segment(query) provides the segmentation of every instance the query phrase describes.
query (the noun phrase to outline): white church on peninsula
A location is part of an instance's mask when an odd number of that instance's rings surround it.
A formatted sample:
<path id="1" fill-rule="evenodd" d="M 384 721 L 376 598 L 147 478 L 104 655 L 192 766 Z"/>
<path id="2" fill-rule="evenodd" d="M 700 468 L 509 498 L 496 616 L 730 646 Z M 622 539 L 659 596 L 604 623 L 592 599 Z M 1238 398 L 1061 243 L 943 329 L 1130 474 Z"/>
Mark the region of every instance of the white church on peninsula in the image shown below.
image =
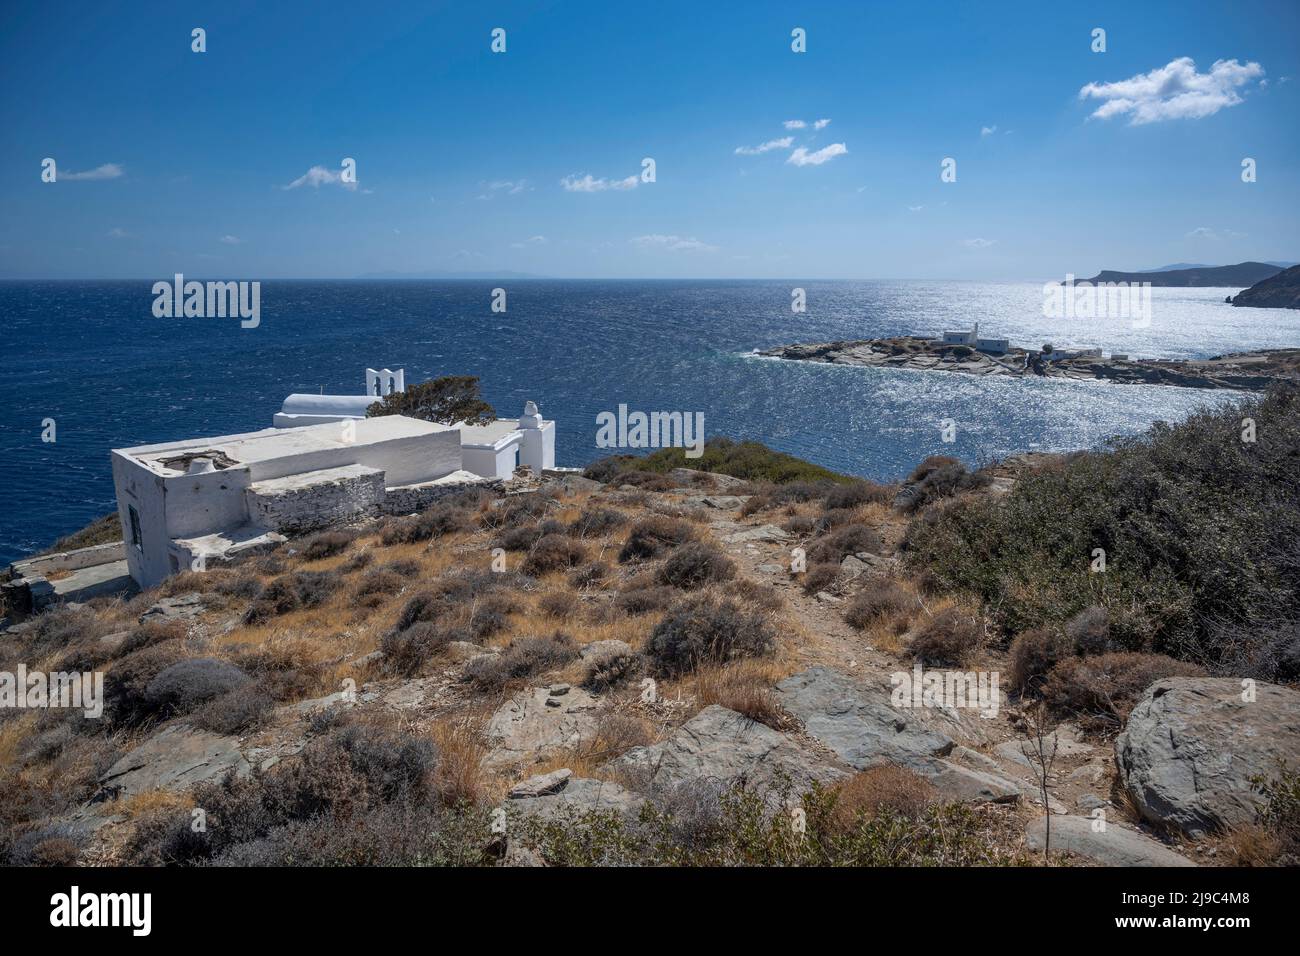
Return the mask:
<path id="1" fill-rule="evenodd" d="M 404 370 L 367 369 L 364 395 L 289 395 L 268 429 L 246 433 L 112 450 L 113 475 L 130 576 L 143 589 L 183 570 L 198 569 L 244 551 L 344 521 L 381 514 L 410 514 L 451 492 L 508 480 L 522 464 L 538 474 L 555 468 L 555 422 L 544 420 L 531 400 L 518 419 L 498 420 L 486 425 L 445 425 L 402 416 L 365 417 L 367 407 L 388 394 L 404 389 Z"/>

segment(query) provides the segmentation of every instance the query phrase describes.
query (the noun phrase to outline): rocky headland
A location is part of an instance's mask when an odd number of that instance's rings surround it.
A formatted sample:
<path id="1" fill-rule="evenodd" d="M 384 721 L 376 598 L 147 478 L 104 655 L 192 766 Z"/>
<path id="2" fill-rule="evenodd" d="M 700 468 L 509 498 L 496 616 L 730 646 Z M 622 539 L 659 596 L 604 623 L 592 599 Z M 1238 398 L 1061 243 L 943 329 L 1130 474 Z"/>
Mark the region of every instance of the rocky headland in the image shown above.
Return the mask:
<path id="1" fill-rule="evenodd" d="M 1031 377 L 1214 389 L 1263 390 L 1278 380 L 1300 378 L 1300 349 L 1280 349 L 1228 354 L 1203 360 L 1135 359 L 1089 355 L 1052 360 L 1038 351 L 1014 347 L 999 355 L 980 352 L 969 346 L 946 344 L 922 337 L 900 336 L 885 338 L 786 345 L 760 350 L 756 354 L 766 357 L 854 366 L 953 372 L 980 376 Z"/>

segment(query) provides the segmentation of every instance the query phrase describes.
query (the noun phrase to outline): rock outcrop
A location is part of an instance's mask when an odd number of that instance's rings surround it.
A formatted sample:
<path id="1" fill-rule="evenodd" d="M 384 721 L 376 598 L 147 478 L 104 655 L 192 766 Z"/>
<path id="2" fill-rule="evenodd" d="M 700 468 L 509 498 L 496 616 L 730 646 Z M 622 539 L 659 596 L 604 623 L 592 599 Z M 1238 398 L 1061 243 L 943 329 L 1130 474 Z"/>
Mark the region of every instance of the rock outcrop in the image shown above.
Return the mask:
<path id="1" fill-rule="evenodd" d="M 1121 782 L 1144 818 L 1193 834 L 1254 822 L 1262 798 L 1252 788 L 1252 778 L 1276 779 L 1282 761 L 1292 769 L 1300 768 L 1300 692 L 1261 682 L 1254 685 L 1254 700 L 1245 695 L 1240 679 L 1173 677 L 1154 682 L 1131 712 L 1125 730 L 1115 741 L 1115 757 Z"/>
<path id="2" fill-rule="evenodd" d="M 1196 864 L 1142 833 L 1107 823 L 1103 830 L 1097 827 L 1098 821 L 1088 817 L 1069 815 L 1052 815 L 1050 830 L 1050 852 L 1069 852 L 1106 866 L 1127 867 L 1188 867 Z M 1047 819 L 1039 816 L 1026 829 L 1026 843 L 1032 849 L 1041 850 L 1047 837 Z"/>
<path id="3" fill-rule="evenodd" d="M 1300 308 L 1300 266 L 1294 266 L 1275 275 L 1261 280 L 1230 299 L 1233 306 L 1242 306 L 1276 308 Z"/>
<path id="4" fill-rule="evenodd" d="M 803 722 L 807 733 L 819 740 L 850 766 L 859 770 L 885 763 L 901 765 L 932 782 L 944 800 L 958 802 L 1018 801 L 1021 788 L 1012 780 L 997 773 L 965 767 L 947 758 L 953 752 L 956 741 L 910 712 L 890 706 L 888 688 L 861 684 L 844 674 L 826 667 L 816 667 L 792 676 L 776 686 L 783 708 Z M 961 722 L 948 714 L 952 727 Z"/>
<path id="5" fill-rule="evenodd" d="M 645 791 L 669 791 L 695 780 L 711 780 L 723 785 L 739 784 L 759 790 L 777 790 L 787 781 L 795 794 L 810 789 L 814 782 L 825 784 L 846 778 L 849 773 L 806 749 L 787 736 L 731 710 L 715 705 L 706 707 L 662 743 L 634 748 L 612 762 L 612 767 Z"/>

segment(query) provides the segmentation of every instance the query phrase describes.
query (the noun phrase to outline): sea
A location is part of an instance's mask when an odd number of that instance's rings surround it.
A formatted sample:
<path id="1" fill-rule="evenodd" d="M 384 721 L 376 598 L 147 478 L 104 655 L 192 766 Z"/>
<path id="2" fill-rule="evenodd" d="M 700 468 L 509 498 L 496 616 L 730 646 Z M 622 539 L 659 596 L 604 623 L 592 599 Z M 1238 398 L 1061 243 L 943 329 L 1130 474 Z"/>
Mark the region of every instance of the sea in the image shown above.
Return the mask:
<path id="1" fill-rule="evenodd" d="M 557 424 L 557 464 L 578 467 L 618 450 L 596 447 L 598 414 L 627 410 L 703 413 L 706 436 L 752 439 L 841 472 L 879 480 L 898 479 L 926 455 L 944 453 L 978 465 L 1018 451 L 1084 449 L 1243 395 L 1232 392 L 1086 382 L 980 378 L 939 372 L 855 368 L 759 358 L 754 350 L 781 344 L 906 334 L 931 335 L 980 323 L 980 334 L 1022 346 L 1095 347 L 1139 357 L 1198 358 L 1247 349 L 1300 346 L 1300 311 L 1231 307 L 1223 299 L 1239 289 L 1154 289 L 1150 324 L 1124 319 L 1048 318 L 1042 283 L 949 281 L 513 280 L 264 281 L 257 328 L 242 328 L 238 318 L 156 318 L 150 281 L 0 281 L 0 307 L 6 346 L 0 389 L 0 563 L 15 560 L 115 509 L 109 449 L 264 429 L 289 393 L 361 394 L 365 368 L 404 368 L 408 384 L 451 373 L 479 376 L 485 398 L 504 416 L 517 416 L 529 399 Z M 804 289 L 806 311 L 793 311 L 793 288 Z M 495 288 L 505 288 L 505 311 L 492 310 Z M 947 424 L 955 425 L 955 442 L 943 442 Z"/>

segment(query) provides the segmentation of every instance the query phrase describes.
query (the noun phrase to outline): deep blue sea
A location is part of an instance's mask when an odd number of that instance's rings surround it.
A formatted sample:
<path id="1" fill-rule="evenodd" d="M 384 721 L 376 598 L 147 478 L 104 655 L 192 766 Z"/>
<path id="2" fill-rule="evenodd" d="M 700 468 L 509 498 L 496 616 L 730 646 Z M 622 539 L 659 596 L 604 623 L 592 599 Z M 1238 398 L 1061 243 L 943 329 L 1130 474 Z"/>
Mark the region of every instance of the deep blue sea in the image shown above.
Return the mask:
<path id="1" fill-rule="evenodd" d="M 1022 345 L 1093 346 L 1148 357 L 1202 357 L 1249 348 L 1300 346 L 1300 311 L 1231 308 L 1224 289 L 1155 289 L 1151 327 L 1136 330 L 1128 320 L 1045 319 L 1041 283 L 708 281 L 268 281 L 262 283 L 260 327 L 242 330 L 237 319 L 154 318 L 150 280 L 114 282 L 0 282 L 0 315 L 6 324 L 4 374 L 0 386 L 0 562 L 26 554 L 114 509 L 108 451 L 113 447 L 263 429 L 290 392 L 361 393 L 365 367 L 405 367 L 408 382 L 454 373 L 480 375 L 485 395 L 503 416 L 517 415 L 528 398 L 557 423 L 557 463 L 578 466 L 608 453 L 595 446 L 596 413 L 618 409 L 704 412 L 706 434 L 755 439 L 837 470 L 878 479 L 898 478 L 926 454 L 945 452 L 977 463 L 1021 449 L 1062 450 L 1095 446 L 1111 435 L 1140 431 L 1156 420 L 1178 420 L 1199 405 L 1233 400 L 1233 393 L 1091 383 L 977 379 L 953 374 L 861 369 L 757 359 L 750 350 L 784 343 L 939 331 L 981 322 L 981 334 Z M 791 313 L 791 287 L 806 288 L 808 312 Z M 491 288 L 507 288 L 507 312 L 491 312 Z M 958 423 L 956 445 L 940 442 L 943 419 Z M 42 443 L 42 421 L 56 421 L 57 442 Z"/>

